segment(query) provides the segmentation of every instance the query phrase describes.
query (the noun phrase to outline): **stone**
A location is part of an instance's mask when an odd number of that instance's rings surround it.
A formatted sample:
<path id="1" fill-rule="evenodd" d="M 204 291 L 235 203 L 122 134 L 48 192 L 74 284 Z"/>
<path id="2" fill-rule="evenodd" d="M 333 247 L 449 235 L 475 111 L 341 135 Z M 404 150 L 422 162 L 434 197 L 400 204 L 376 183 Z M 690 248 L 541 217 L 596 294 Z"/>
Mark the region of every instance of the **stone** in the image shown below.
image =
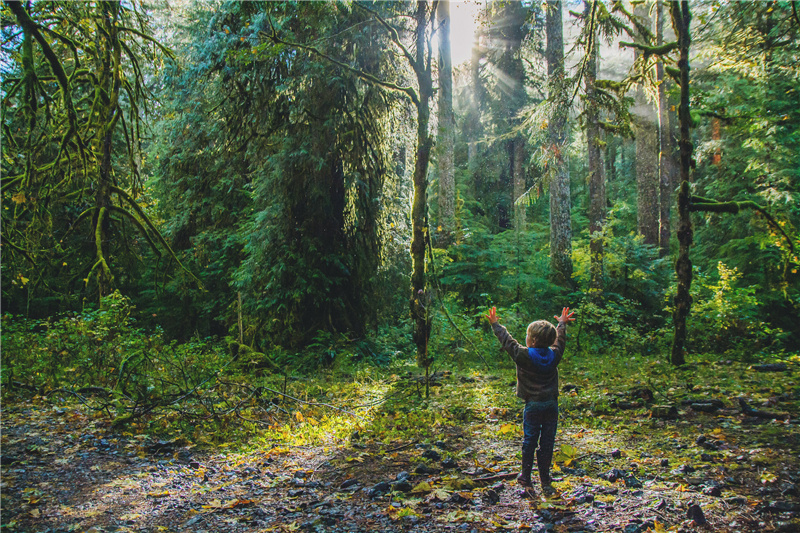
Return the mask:
<path id="1" fill-rule="evenodd" d="M 350 478 L 352 479 L 345 480 L 340 486 L 341 489 L 347 489 L 359 484 L 358 480 L 354 478 Z"/>
<path id="2" fill-rule="evenodd" d="M 441 464 L 443 468 L 448 469 L 453 469 L 458 467 L 458 463 L 452 458 L 447 458 L 443 460 Z"/>
<path id="3" fill-rule="evenodd" d="M 430 467 L 424 464 L 420 464 L 414 469 L 414 473 L 420 475 L 429 475 L 438 474 L 441 470 L 434 468 Z"/>
<path id="4" fill-rule="evenodd" d="M 401 492 L 406 493 L 411 491 L 414 487 L 406 480 L 404 479 L 391 484 L 391 490 L 397 492 Z"/>
<path id="5" fill-rule="evenodd" d="M 390 491 L 392 487 L 389 482 L 379 482 L 369 489 L 367 493 L 368 497 L 375 498 L 383 495 Z"/>
<path id="6" fill-rule="evenodd" d="M 490 504 L 495 504 L 500 501 L 500 497 L 498 493 L 494 490 L 490 488 L 484 492 L 484 499 Z"/>
<path id="7" fill-rule="evenodd" d="M 618 449 L 614 449 L 613 451 L 612 449 L 611 456 L 613 458 L 619 458 L 622 456 L 622 452 Z"/>
<path id="8" fill-rule="evenodd" d="M 695 503 L 690 505 L 687 511 L 687 518 L 694 521 L 698 525 L 702 525 L 706 524 L 706 519 L 703 512 L 701 507 Z"/>
<path id="9" fill-rule="evenodd" d="M 652 418 L 669 419 L 675 419 L 678 415 L 678 411 L 676 407 L 672 405 L 652 405 L 650 413 Z"/>
<path id="10" fill-rule="evenodd" d="M 619 479 L 624 479 L 626 475 L 623 471 L 617 468 L 614 468 L 602 476 L 603 478 L 612 483 L 616 482 Z"/>

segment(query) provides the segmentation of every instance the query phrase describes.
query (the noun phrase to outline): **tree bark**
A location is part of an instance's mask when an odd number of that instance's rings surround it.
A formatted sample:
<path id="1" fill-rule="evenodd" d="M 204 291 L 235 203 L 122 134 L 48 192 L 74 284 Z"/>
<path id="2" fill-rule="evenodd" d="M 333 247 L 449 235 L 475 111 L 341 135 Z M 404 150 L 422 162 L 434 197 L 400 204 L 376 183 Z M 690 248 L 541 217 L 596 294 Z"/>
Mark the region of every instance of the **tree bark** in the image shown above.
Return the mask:
<path id="1" fill-rule="evenodd" d="M 671 6 L 672 22 L 679 45 L 680 55 L 678 63 L 681 90 L 679 111 L 680 131 L 680 176 L 681 184 L 678 196 L 678 209 L 679 223 L 677 234 L 679 245 L 679 254 L 676 262 L 677 290 L 674 302 L 674 336 L 671 354 L 671 363 L 675 366 L 685 364 L 686 321 L 691 307 L 690 289 L 692 281 L 692 264 L 689 256 L 689 252 L 693 239 L 693 232 L 690 207 L 691 200 L 689 186 L 693 147 L 690 136 L 691 117 L 689 107 L 690 100 L 689 85 L 689 49 L 691 41 L 689 30 L 691 18 L 688 1 L 672 1 Z"/>
<path id="2" fill-rule="evenodd" d="M 439 36 L 439 58 L 438 131 L 438 140 L 437 147 L 439 178 L 438 196 L 439 216 L 438 243 L 443 248 L 452 243 L 455 227 L 455 201 L 454 156 L 455 121 L 453 110 L 451 45 L 450 40 L 450 0 L 440 0 L 438 4 L 437 17 Z"/>
<path id="3" fill-rule="evenodd" d="M 429 133 L 430 103 L 432 92 L 432 83 L 430 65 L 426 58 L 427 1 L 418 1 L 415 15 L 416 23 L 416 57 L 413 67 L 418 81 L 419 91 L 416 158 L 413 179 L 414 190 L 411 215 L 412 227 L 411 257 L 412 263 L 410 311 L 414 326 L 413 338 L 416 348 L 418 365 L 427 371 L 432 361 L 428 349 L 431 326 L 431 320 L 429 314 L 429 297 L 427 293 L 425 255 L 428 236 L 427 219 L 427 174 L 433 142 Z"/>
<path id="4" fill-rule="evenodd" d="M 602 280 L 603 274 L 604 250 L 602 232 L 606 216 L 605 169 L 603 158 L 602 145 L 599 124 L 599 113 L 595 86 L 597 74 L 598 53 L 597 44 L 597 30 L 590 37 L 592 46 L 588 51 L 588 58 L 586 72 L 584 77 L 586 96 L 586 122 L 587 154 L 589 177 L 589 221 L 590 243 L 590 290 L 596 293 L 602 292 L 603 284 Z M 591 15 L 591 5 L 590 1 L 585 1 L 585 22 Z"/>
<path id="5" fill-rule="evenodd" d="M 658 86 L 659 140 L 659 203 L 660 207 L 659 224 L 659 254 L 661 258 L 669 254 L 671 227 L 671 210 L 674 185 L 673 183 L 674 165 L 673 153 L 674 147 L 672 142 L 671 119 L 666 89 L 669 82 L 666 77 L 663 59 L 659 59 L 656 68 L 656 74 Z M 658 0 L 657 9 L 657 46 L 663 46 L 664 18 L 664 0 Z"/>
<path id="6" fill-rule="evenodd" d="M 638 232 L 643 236 L 645 244 L 659 245 L 659 213 L 658 148 L 657 117 L 653 106 L 647 99 L 641 85 L 636 94 L 635 119 L 636 145 L 637 218 Z M 640 19 L 644 26 L 651 27 L 651 18 L 648 13 L 646 4 L 640 4 L 634 11 L 636 17 Z M 635 41 L 644 44 L 644 38 L 640 36 Z M 643 54 L 637 48 L 635 54 L 637 58 Z"/>
<path id="7" fill-rule="evenodd" d="M 554 283 L 563 287 L 571 286 L 573 268 L 571 242 L 572 234 L 570 212 L 570 186 L 568 170 L 564 154 L 566 137 L 567 109 L 567 94 L 565 84 L 564 54 L 561 0 L 548 0 L 546 7 L 546 56 L 548 76 L 548 95 L 553 107 L 552 116 L 548 123 L 548 133 L 550 154 L 548 163 L 551 167 L 550 194 L 550 257 L 551 275 Z"/>

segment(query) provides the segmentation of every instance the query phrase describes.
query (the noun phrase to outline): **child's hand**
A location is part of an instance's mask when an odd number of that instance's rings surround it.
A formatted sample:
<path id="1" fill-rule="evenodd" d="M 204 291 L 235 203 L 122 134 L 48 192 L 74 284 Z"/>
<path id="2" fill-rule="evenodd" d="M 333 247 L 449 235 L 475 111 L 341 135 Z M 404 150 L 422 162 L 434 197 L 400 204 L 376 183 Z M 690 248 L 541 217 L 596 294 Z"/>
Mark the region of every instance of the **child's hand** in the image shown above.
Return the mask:
<path id="1" fill-rule="evenodd" d="M 568 323 L 577 319 L 572 318 L 574 311 L 570 312 L 568 307 L 564 307 L 566 308 L 562 308 L 562 312 L 561 316 L 553 315 L 558 321 L 560 323 Z"/>
<path id="2" fill-rule="evenodd" d="M 497 323 L 499 319 L 498 318 L 496 314 L 496 307 L 492 307 L 488 315 L 484 315 L 492 325 L 493 324 Z"/>

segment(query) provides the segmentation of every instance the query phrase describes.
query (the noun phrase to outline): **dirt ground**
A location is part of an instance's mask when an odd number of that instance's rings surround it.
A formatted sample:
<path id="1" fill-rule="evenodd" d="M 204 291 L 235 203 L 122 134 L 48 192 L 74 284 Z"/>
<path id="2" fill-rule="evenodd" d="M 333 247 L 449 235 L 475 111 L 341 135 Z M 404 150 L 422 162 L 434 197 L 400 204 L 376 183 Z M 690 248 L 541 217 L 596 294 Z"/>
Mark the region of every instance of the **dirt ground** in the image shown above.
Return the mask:
<path id="1" fill-rule="evenodd" d="M 346 443 L 314 447 L 273 446 L 243 453 L 221 447 L 200 450 L 181 441 L 156 441 L 144 436 L 113 432 L 107 418 L 96 416 L 80 405 L 56 405 L 31 401 L 2 408 L 2 530 L 28 532 L 181 531 L 202 532 L 313 531 L 317 532 L 398 531 L 530 531 L 534 532 L 799 531 L 800 504 L 797 497 L 798 460 L 789 447 L 782 451 L 748 447 L 718 425 L 738 415 L 717 418 L 698 414 L 673 429 L 671 421 L 647 420 L 631 431 L 593 430 L 566 425 L 559 429 L 558 441 L 563 447 L 554 472 L 556 495 L 526 498 L 514 482 L 519 440 L 487 438 L 487 424 L 514 423 L 514 412 L 507 419 L 446 428 L 437 442 L 363 442 L 356 436 Z M 788 439 L 797 441 L 797 423 L 751 419 L 739 414 L 740 431 L 784 431 Z"/>

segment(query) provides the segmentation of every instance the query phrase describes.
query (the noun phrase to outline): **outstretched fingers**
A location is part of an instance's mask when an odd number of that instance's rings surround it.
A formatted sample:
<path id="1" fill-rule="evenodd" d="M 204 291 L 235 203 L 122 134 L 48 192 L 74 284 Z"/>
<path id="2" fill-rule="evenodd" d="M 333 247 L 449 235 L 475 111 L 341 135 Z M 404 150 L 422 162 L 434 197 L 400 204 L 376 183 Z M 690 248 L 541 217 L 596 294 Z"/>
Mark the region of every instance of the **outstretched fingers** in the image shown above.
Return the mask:
<path id="1" fill-rule="evenodd" d="M 573 317 L 574 311 L 570 312 L 570 307 L 564 307 L 560 316 L 554 314 L 554 318 L 560 322 L 569 322 L 577 320 Z"/>

